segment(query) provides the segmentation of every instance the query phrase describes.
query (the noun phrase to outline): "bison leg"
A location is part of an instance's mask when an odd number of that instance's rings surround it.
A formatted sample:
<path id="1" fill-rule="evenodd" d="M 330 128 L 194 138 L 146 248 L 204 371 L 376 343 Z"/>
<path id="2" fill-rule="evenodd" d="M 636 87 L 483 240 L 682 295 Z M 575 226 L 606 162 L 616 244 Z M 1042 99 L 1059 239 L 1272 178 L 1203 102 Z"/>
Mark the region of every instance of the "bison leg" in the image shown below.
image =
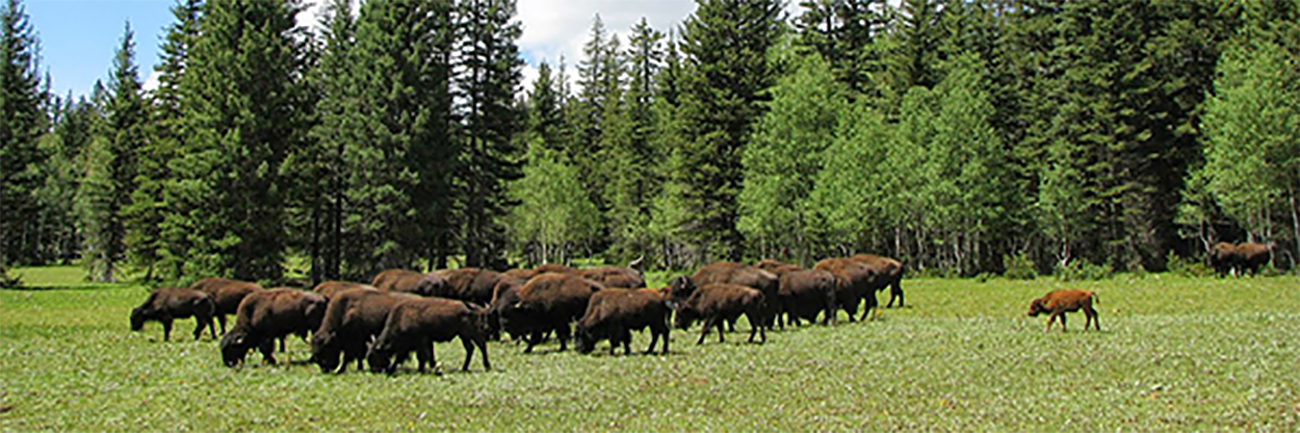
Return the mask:
<path id="1" fill-rule="evenodd" d="M 700 337 L 697 341 L 697 345 L 702 344 L 708 333 L 711 328 L 714 324 L 715 319 L 709 318 L 704 321 L 703 326 L 702 332 Z"/>
<path id="2" fill-rule="evenodd" d="M 749 338 L 749 343 L 753 343 L 756 334 L 761 336 L 761 340 L 760 343 L 766 343 L 766 336 L 764 327 L 760 326 L 751 326 L 751 330 Z M 755 314 L 748 314 L 747 316 L 751 322 L 751 325 L 754 323 Z"/>
<path id="3" fill-rule="evenodd" d="M 486 345 L 486 340 L 484 336 L 480 334 L 473 334 L 468 341 L 463 335 L 461 338 L 462 342 L 465 346 L 465 350 L 467 354 L 465 362 L 462 368 L 462 371 L 469 371 L 469 365 L 474 346 L 478 347 L 481 354 L 485 371 L 490 371 L 491 367 L 488 357 L 488 351 Z"/>
<path id="4" fill-rule="evenodd" d="M 888 304 L 887 303 L 887 308 L 892 308 L 895 299 L 897 299 L 899 308 L 904 308 L 904 297 L 903 292 L 901 289 L 900 283 L 894 282 L 890 287 L 891 298 Z"/>
<path id="5" fill-rule="evenodd" d="M 223 335 L 227 333 L 226 325 L 226 321 L 225 314 L 218 314 L 215 315 L 218 320 L 220 327 L 221 332 Z"/>
<path id="6" fill-rule="evenodd" d="M 1086 316 L 1085 331 L 1088 329 L 1089 322 L 1094 326 L 1097 331 L 1100 331 L 1098 316 L 1097 312 L 1091 307 L 1086 307 L 1084 310 Z"/>
<path id="7" fill-rule="evenodd" d="M 631 335 L 631 330 L 624 328 L 621 334 L 622 343 L 624 347 L 624 355 L 631 355 L 630 343 L 632 338 Z"/>
<path id="8" fill-rule="evenodd" d="M 166 317 L 159 320 L 163 327 L 164 333 L 164 342 L 169 341 L 169 337 L 172 327 L 172 318 Z"/>
<path id="9" fill-rule="evenodd" d="M 560 347 L 559 351 L 563 352 L 563 351 L 567 350 L 567 341 L 570 339 L 571 331 L 568 323 L 565 323 L 555 328 L 556 337 L 560 342 Z"/>
<path id="10" fill-rule="evenodd" d="M 416 345 L 415 350 L 417 358 L 417 371 L 420 373 L 426 373 L 426 366 L 431 365 L 435 374 L 441 374 L 436 361 L 436 356 L 432 341 L 419 341 Z"/>
<path id="11" fill-rule="evenodd" d="M 202 317 L 196 315 L 196 327 L 193 333 L 195 340 L 199 340 L 201 336 L 202 332 L 204 328 L 204 321 Z"/>
<path id="12" fill-rule="evenodd" d="M 261 342 L 259 349 L 263 356 L 263 362 L 269 364 L 274 365 L 278 363 L 274 356 L 275 342 L 274 338 L 268 338 Z"/>

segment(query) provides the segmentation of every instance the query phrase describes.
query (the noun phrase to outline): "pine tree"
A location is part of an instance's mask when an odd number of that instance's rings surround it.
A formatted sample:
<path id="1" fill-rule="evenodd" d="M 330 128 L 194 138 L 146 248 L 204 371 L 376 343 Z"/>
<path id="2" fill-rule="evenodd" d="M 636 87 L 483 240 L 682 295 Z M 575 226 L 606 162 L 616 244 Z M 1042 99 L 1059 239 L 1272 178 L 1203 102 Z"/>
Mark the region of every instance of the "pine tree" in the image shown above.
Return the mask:
<path id="1" fill-rule="evenodd" d="M 879 0 L 805 0 L 800 2 L 804 11 L 798 18 L 795 24 L 799 31 L 801 43 L 815 49 L 830 65 L 838 80 L 846 84 L 857 94 L 874 98 L 880 96 L 878 78 L 874 77 L 882 68 L 877 40 L 885 31 L 886 20 L 883 12 L 886 2 Z"/>
<path id="2" fill-rule="evenodd" d="M 607 140 L 611 157 L 610 171 L 611 177 L 606 189 L 606 196 L 610 199 L 609 223 L 613 257 L 620 262 L 644 255 L 650 243 L 646 230 L 651 218 L 651 201 L 658 192 L 656 175 L 661 157 L 652 142 L 657 122 L 653 108 L 655 97 L 655 77 L 662 65 L 664 55 L 661 43 L 664 35 L 650 27 L 644 18 L 633 27 L 625 56 L 627 60 L 628 84 L 617 116 L 610 120 L 610 131 Z"/>
<path id="3" fill-rule="evenodd" d="M 508 198 L 506 188 L 507 182 L 520 178 L 519 151 L 515 135 L 523 128 L 513 99 L 521 79 L 522 62 L 515 42 L 521 34 L 520 24 L 514 18 L 516 9 L 514 0 L 466 0 L 458 4 L 458 27 L 456 74 L 452 79 L 459 96 L 455 114 L 459 116 L 460 143 L 464 146 L 457 169 L 461 243 L 465 256 L 465 266 L 502 268 L 504 264 L 505 231 L 501 221 L 513 204 Z"/>
<path id="4" fill-rule="evenodd" d="M 128 253 L 133 263 L 155 273 L 158 278 L 166 281 L 179 282 L 184 274 L 183 266 L 188 260 L 190 232 L 187 225 L 188 215 L 182 213 L 186 190 L 177 175 L 174 160 L 181 159 L 178 150 L 186 136 L 183 132 L 182 95 L 181 83 L 189 54 L 199 30 L 199 18 L 202 6 L 201 0 L 178 0 L 171 10 L 175 21 L 169 27 L 161 48 L 161 62 L 154 68 L 158 75 L 158 87 L 149 94 L 152 109 L 150 138 L 138 156 L 137 191 L 132 197 L 133 206 L 132 215 L 136 229 L 128 231 Z"/>
<path id="5" fill-rule="evenodd" d="M 688 215 L 691 241 L 706 248 L 705 255 L 736 260 L 742 259 L 744 242 L 736 224 L 740 213 L 736 198 L 742 188 L 743 174 L 740 157 L 749 141 L 753 123 L 763 114 L 762 101 L 767 99 L 765 92 L 774 82 L 776 75 L 768 63 L 767 53 L 784 31 L 780 20 L 781 4 L 776 1 L 739 2 L 716 0 L 700 0 L 696 11 L 686 20 L 682 48 L 689 73 L 683 74 L 680 114 L 684 120 L 682 132 L 689 139 L 678 152 L 685 166 L 674 173 L 683 187 L 681 200 Z"/>
<path id="6" fill-rule="evenodd" d="M 302 107 L 297 107 L 303 38 L 299 36 L 294 18 L 301 8 L 294 0 L 254 0 L 242 2 L 215 2 L 203 4 L 198 33 L 188 50 L 181 82 L 184 141 L 177 152 L 184 156 L 176 164 L 179 221 L 174 226 L 189 233 L 184 272 L 188 275 L 224 275 L 247 280 L 280 280 L 286 240 L 284 229 L 285 218 L 278 169 L 293 145 Z"/>
<path id="7" fill-rule="evenodd" d="M 938 68 L 942 30 L 940 26 L 940 9 L 938 0 L 903 0 L 896 9 L 891 9 L 892 18 L 888 37 L 881 49 L 885 71 L 885 97 L 893 101 L 899 101 L 914 86 L 932 88 L 941 78 Z"/>
<path id="8" fill-rule="evenodd" d="M 69 265 L 79 253 L 81 246 L 81 235 L 76 206 L 77 201 L 76 194 L 84 174 L 82 154 L 91 141 L 96 128 L 102 121 L 99 112 L 83 98 L 76 101 L 69 92 L 67 97 L 56 100 L 52 120 L 53 130 L 42 141 L 42 147 L 48 158 L 42 168 L 43 185 L 37 193 L 42 211 L 41 225 L 49 231 L 47 240 L 48 256 L 42 262 Z"/>
<path id="9" fill-rule="evenodd" d="M 103 108 L 107 119 L 104 139 L 97 141 L 102 147 L 93 150 L 92 157 L 87 159 L 86 178 L 80 202 L 86 204 L 82 216 L 86 234 L 87 264 L 91 277 L 100 282 L 115 282 L 118 274 L 118 263 L 125 259 L 128 211 L 132 205 L 131 198 L 136 189 L 137 151 L 146 145 L 147 106 L 143 97 L 137 68 L 134 62 L 134 34 L 128 22 L 113 62 L 114 68 L 107 87 L 111 98 Z"/>
<path id="10" fill-rule="evenodd" d="M 37 145 L 45 120 L 41 108 L 46 96 L 42 94 L 39 73 L 39 43 L 19 0 L 9 0 L 0 11 L 0 53 L 4 60 L 0 65 L 0 125 L 0 286 L 14 282 L 4 271 L 10 265 L 27 262 L 32 255 L 33 246 L 24 238 L 38 210 L 33 192 L 40 183 L 35 165 L 46 157 Z"/>

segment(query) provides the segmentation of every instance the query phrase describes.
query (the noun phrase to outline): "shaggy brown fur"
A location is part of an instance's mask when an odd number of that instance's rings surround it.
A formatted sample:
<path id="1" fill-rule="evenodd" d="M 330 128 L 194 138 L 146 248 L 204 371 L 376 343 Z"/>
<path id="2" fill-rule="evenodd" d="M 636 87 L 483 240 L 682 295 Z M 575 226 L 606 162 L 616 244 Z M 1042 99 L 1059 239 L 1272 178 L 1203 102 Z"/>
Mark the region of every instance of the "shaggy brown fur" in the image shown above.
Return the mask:
<path id="1" fill-rule="evenodd" d="M 202 331 L 206 325 L 213 339 L 217 339 L 213 317 L 215 310 L 215 304 L 210 296 L 205 293 L 195 290 L 182 288 L 164 287 L 152 291 L 144 303 L 131 311 L 130 321 L 131 331 L 140 331 L 146 321 L 157 321 L 162 324 L 164 332 L 164 341 L 168 341 L 174 319 L 181 318 L 196 317 L 196 326 L 193 333 L 195 340 L 200 338 Z"/>
<path id="2" fill-rule="evenodd" d="M 1096 297 L 1095 292 L 1080 290 L 1056 290 L 1048 293 L 1043 297 L 1035 299 L 1031 302 L 1030 309 L 1027 315 L 1034 318 L 1040 314 L 1050 314 L 1046 331 L 1050 331 L 1055 321 L 1059 316 L 1062 332 L 1066 331 L 1066 312 L 1075 312 L 1082 309 L 1086 315 L 1085 332 L 1090 324 L 1095 324 L 1096 330 L 1100 331 L 1098 316 L 1092 305 Z"/>
<path id="3" fill-rule="evenodd" d="M 665 297 L 658 289 L 638 289 L 632 290 L 609 289 L 599 291 L 591 296 L 587 310 L 576 327 L 577 351 L 584 354 L 592 352 L 599 340 L 610 340 L 610 355 L 614 354 L 616 347 L 621 343 L 626 354 L 630 354 L 631 331 L 650 328 L 652 339 L 649 346 L 644 353 L 651 353 L 662 334 L 663 339 L 662 350 L 665 355 L 668 351 L 669 333 L 668 318 L 670 314 Z"/>

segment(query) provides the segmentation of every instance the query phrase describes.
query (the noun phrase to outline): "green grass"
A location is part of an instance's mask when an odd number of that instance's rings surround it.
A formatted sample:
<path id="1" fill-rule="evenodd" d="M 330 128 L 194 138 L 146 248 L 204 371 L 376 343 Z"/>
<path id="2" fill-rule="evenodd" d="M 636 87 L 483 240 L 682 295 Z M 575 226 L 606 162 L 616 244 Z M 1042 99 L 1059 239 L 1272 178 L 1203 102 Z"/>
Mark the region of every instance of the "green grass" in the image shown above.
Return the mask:
<path id="1" fill-rule="evenodd" d="M 556 344 L 541 346 L 542 354 L 525 355 L 512 343 L 490 343 L 493 371 L 484 373 L 477 357 L 469 374 L 457 371 L 463 355 L 459 342 L 437 344 L 437 355 L 447 375 L 419 374 L 408 367 L 393 377 L 371 374 L 322 375 L 313 365 L 260 365 L 255 361 L 239 370 L 222 367 L 214 340 L 189 341 L 192 320 L 178 321 L 172 342 L 161 342 L 161 328 L 152 322 L 141 333 L 128 332 L 128 311 L 144 299 L 145 288 L 125 285 L 87 288 L 73 281 L 68 289 L 0 292 L 0 406 L 12 408 L 0 414 L 0 430 L 110 431 L 339 430 L 691 431 L 818 430 L 1066 431 L 1297 431 L 1300 427 L 1300 279 L 1291 277 L 1215 280 L 1154 275 L 1067 285 L 1098 291 L 1102 332 L 1082 332 L 1083 314 L 1071 314 L 1071 332 L 1043 333 L 1046 318 L 1023 318 L 1030 299 L 1065 284 L 1049 281 L 905 280 L 909 308 L 884 310 L 879 321 L 771 332 L 767 345 L 745 344 L 745 323 L 721 345 L 711 336 L 703 347 L 693 344 L 699 329 L 674 333 L 668 356 L 606 356 L 603 348 L 592 356 L 553 352 Z M 288 357 L 298 363 L 309 356 L 308 345 L 291 338 Z M 633 345 L 639 351 L 648 343 L 648 335 L 636 334 Z"/>

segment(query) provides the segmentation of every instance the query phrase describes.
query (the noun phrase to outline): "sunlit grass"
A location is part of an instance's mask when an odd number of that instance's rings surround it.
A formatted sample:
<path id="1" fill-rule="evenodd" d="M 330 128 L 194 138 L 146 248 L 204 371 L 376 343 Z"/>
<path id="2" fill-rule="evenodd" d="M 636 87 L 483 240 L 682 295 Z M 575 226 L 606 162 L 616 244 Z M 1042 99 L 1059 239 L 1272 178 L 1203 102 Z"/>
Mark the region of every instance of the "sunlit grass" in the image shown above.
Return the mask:
<path id="1" fill-rule="evenodd" d="M 288 365 L 265 366 L 252 354 L 248 366 L 231 370 L 221 365 L 215 341 L 187 339 L 192 320 L 178 321 L 173 342 L 161 343 L 161 328 L 152 322 L 140 333 L 128 332 L 128 311 L 144 299 L 145 288 L 126 285 L 34 291 L 0 291 L 0 406 L 12 408 L 0 415 L 0 430 L 102 431 L 343 430 L 385 431 L 408 429 L 552 431 L 629 430 L 633 431 L 874 430 L 1020 431 L 1223 430 L 1296 431 L 1300 426 L 1300 311 L 1300 278 L 1192 279 L 1151 274 L 1147 278 L 1064 284 L 1052 281 L 905 280 L 909 308 L 884 310 L 879 321 L 771 332 L 767 345 L 745 344 L 744 334 L 731 334 L 724 345 L 711 336 L 702 347 L 694 344 L 700 328 L 674 333 L 669 356 L 607 356 L 604 342 L 593 356 L 557 352 L 553 342 L 531 356 L 509 342 L 489 345 L 494 371 L 485 373 L 476 356 L 469 374 L 457 371 L 464 356 L 459 342 L 437 344 L 437 356 L 447 375 L 415 374 L 410 363 L 396 377 L 352 372 L 339 376 L 323 375 L 307 364 L 308 345 L 290 338 Z M 1069 333 L 1043 333 L 1046 318 L 1023 318 L 1030 299 L 1061 286 L 1098 291 L 1102 332 L 1082 332 L 1083 316 L 1072 314 Z M 632 345 L 639 351 L 648 344 L 648 335 L 637 334 Z M 651 274 L 651 286 L 666 283 L 668 275 Z"/>

